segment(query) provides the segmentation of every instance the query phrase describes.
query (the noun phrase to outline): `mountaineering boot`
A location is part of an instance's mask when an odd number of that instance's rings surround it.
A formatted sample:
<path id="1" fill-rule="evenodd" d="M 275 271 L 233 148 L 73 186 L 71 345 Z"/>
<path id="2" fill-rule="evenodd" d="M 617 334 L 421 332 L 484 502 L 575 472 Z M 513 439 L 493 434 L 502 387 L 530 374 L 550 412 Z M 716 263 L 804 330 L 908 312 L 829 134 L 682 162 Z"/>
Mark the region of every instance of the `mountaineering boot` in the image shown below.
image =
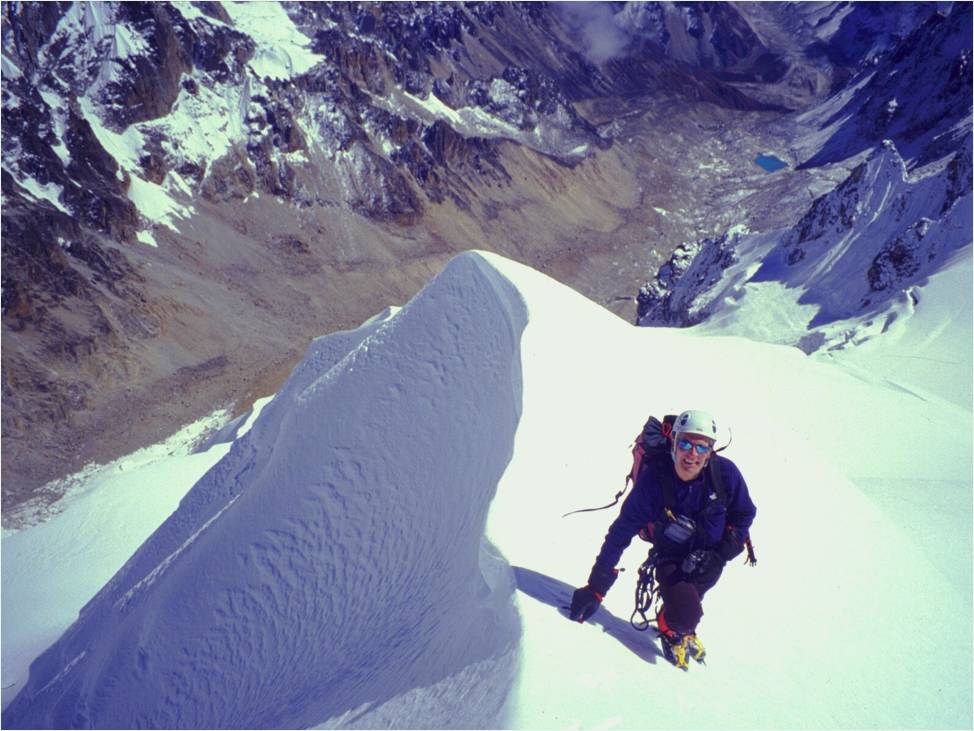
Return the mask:
<path id="1" fill-rule="evenodd" d="M 690 645 L 689 636 L 674 630 L 667 624 L 663 608 L 656 615 L 657 629 L 661 642 L 664 658 L 679 669 L 688 670 L 688 650 Z"/>

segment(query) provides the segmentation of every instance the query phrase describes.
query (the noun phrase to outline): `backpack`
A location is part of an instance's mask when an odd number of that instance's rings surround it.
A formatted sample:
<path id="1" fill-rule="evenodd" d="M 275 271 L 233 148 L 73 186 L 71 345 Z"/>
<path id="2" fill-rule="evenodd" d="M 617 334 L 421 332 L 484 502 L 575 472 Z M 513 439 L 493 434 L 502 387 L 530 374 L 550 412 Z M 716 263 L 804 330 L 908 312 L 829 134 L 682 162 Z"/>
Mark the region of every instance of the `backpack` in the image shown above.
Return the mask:
<path id="1" fill-rule="evenodd" d="M 613 502 L 601 507 L 575 510 L 565 514 L 562 517 L 578 513 L 600 511 L 616 505 L 629 488 L 635 485 L 644 470 L 658 458 L 668 458 L 672 447 L 672 430 L 677 415 L 664 415 L 662 422 L 654 416 L 649 417 L 642 430 L 633 441 L 632 449 L 633 461 L 631 471 L 626 475 L 623 489 L 616 493 Z M 711 459 L 709 468 L 718 498 L 722 504 L 726 504 L 726 498 L 720 470 L 716 468 L 717 460 Z M 674 494 L 674 486 L 668 481 L 664 481 L 663 488 L 665 508 L 671 512 L 675 503 Z M 724 450 L 726 446 L 714 452 Z"/>
<path id="2" fill-rule="evenodd" d="M 656 458 L 660 456 L 668 456 L 672 448 L 672 431 L 676 415 L 665 415 L 662 421 L 651 415 L 639 435 L 635 438 L 632 451 L 633 457 L 633 466 L 626 480 L 626 490 L 630 485 L 635 485 L 644 469 Z M 668 498 L 666 507 L 672 509 L 672 500 Z M 723 494 L 718 496 L 723 501 Z"/>

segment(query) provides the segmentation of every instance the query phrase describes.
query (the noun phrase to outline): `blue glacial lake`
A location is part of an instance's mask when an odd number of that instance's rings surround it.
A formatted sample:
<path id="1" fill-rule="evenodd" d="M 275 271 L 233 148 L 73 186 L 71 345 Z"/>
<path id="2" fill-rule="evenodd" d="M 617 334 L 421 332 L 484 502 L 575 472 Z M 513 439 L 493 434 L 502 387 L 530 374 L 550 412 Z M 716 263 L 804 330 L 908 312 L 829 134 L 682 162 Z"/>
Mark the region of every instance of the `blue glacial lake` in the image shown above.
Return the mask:
<path id="1" fill-rule="evenodd" d="M 768 172 L 773 172 L 788 167 L 788 164 L 774 155 L 760 155 L 755 158 L 755 163 Z"/>

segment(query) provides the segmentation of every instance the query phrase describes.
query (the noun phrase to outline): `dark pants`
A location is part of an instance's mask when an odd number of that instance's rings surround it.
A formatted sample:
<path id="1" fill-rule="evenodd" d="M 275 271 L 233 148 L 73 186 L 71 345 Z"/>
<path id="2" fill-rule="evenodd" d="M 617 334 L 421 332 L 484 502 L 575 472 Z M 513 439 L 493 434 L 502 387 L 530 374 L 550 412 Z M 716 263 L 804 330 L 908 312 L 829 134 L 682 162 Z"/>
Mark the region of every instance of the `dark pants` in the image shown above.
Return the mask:
<path id="1" fill-rule="evenodd" d="M 706 592 L 716 584 L 720 576 L 720 571 L 703 582 L 687 581 L 677 562 L 663 561 L 656 566 L 656 578 L 662 598 L 666 624 L 674 630 L 683 634 L 693 634 L 703 614 L 702 600 Z"/>

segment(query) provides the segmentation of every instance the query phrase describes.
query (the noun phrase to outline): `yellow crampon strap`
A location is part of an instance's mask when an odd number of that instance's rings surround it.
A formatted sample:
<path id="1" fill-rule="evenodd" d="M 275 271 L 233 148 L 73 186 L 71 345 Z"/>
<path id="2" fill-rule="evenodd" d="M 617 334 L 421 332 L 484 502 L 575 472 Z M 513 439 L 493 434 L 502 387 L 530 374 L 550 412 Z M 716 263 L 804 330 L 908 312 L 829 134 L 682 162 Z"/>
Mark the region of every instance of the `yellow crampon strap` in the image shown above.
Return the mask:
<path id="1" fill-rule="evenodd" d="M 697 661 L 702 661 L 707 651 L 697 635 L 693 634 L 687 636 L 688 647 L 692 652 L 693 659 Z"/>
<path id="2" fill-rule="evenodd" d="M 688 667 L 687 648 L 688 650 L 688 637 L 684 637 L 679 643 L 671 646 L 671 649 L 673 653 L 676 667 L 687 671 Z"/>
<path id="3" fill-rule="evenodd" d="M 706 650 L 699 638 L 694 634 L 684 636 L 679 643 L 669 645 L 673 654 L 675 666 L 680 669 L 688 670 L 688 660 L 691 656 L 695 661 L 702 663 L 706 654 Z"/>

